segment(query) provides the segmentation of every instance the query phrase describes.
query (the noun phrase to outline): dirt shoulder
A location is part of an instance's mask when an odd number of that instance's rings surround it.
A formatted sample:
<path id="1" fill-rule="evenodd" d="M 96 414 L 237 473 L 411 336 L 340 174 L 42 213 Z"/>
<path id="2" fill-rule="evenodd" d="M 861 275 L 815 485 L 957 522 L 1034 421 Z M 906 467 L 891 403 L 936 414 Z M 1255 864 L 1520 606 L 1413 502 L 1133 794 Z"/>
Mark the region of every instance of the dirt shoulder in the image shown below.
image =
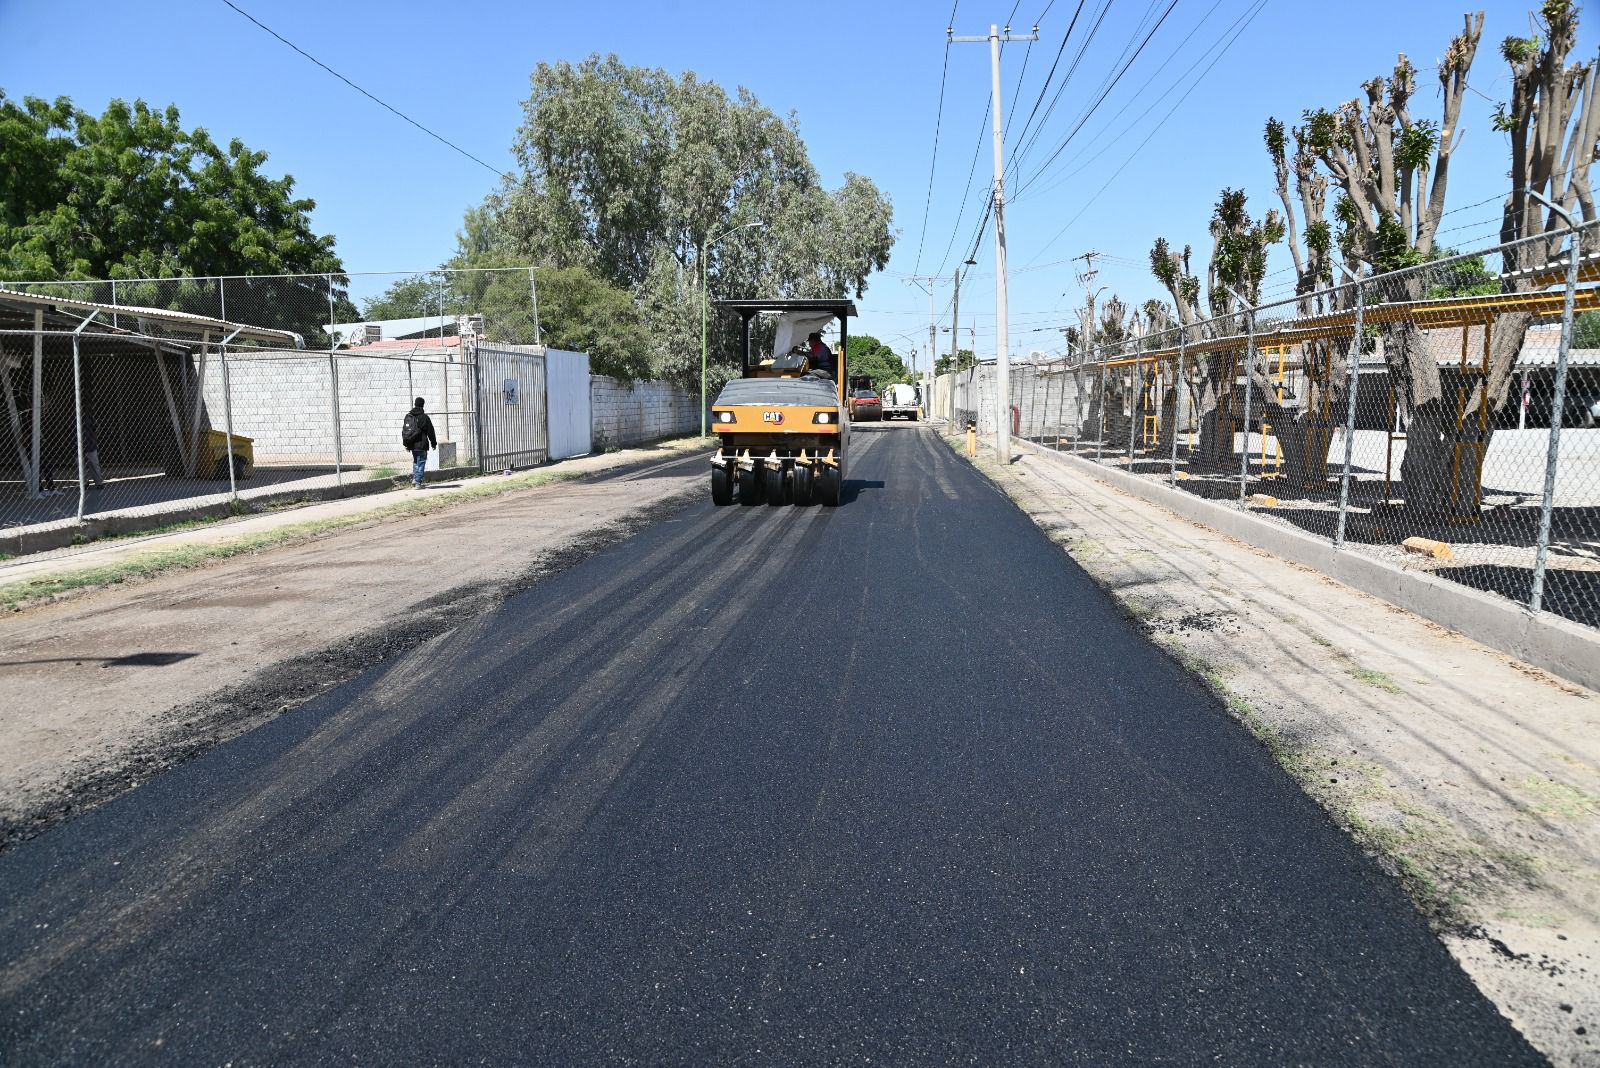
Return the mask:
<path id="1" fill-rule="evenodd" d="M 1465 970 L 1524 1034 L 1557 1065 L 1600 1065 L 1600 695 L 1565 683 L 1433 623 L 1125 494 L 1063 457 L 1031 450 L 1003 471 L 985 449 L 977 464 L 1162 644 L 1204 678 L 1330 815 L 1403 884 Z"/>
<path id="2" fill-rule="evenodd" d="M 396 502 L 348 501 L 96 551 L 97 561 L 64 560 L 11 578 L 34 594 L 0 617 L 0 683 L 7 697 L 0 723 L 0 848 L 114 796 L 162 769 L 238 734 L 381 662 L 490 609 L 508 596 L 675 511 L 705 492 L 697 442 L 608 454 L 501 480 L 472 480 L 451 491 L 426 490 Z"/>

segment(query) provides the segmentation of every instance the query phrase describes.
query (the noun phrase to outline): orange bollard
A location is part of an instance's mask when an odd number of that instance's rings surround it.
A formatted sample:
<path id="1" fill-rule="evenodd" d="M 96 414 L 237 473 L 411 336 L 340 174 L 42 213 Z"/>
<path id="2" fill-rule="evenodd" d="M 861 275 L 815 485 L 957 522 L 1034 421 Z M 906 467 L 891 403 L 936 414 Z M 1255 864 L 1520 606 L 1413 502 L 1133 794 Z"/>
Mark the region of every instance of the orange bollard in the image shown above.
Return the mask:
<path id="1" fill-rule="evenodd" d="M 977 434 L 975 422 L 969 422 L 967 427 L 966 446 L 966 453 L 969 458 L 976 458 L 977 454 Z"/>

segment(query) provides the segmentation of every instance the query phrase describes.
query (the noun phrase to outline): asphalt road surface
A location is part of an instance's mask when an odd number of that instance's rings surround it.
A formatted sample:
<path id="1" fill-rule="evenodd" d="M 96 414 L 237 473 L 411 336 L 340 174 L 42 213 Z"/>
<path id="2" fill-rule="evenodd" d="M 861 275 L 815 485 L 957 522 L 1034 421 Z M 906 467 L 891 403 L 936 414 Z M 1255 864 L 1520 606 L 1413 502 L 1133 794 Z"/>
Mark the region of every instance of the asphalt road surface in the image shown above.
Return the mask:
<path id="1" fill-rule="evenodd" d="M 999 493 L 920 426 L 863 427 L 843 508 L 690 507 L 471 622 L 0 858 L 0 1062 L 19 1064 L 592 1063 L 1525 1064 L 1541 1061 L 1460 972 L 1393 885 L 1344 838 L 1198 684 L 1150 644 L 1074 564 Z"/>

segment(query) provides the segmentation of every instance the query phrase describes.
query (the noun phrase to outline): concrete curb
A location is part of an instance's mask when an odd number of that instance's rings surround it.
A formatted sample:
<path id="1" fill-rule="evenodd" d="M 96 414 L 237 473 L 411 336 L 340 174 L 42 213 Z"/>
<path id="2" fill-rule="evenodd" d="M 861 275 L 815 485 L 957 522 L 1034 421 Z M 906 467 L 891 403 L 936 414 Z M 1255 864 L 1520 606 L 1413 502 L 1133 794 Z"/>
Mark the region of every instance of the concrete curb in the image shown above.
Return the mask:
<path id="1" fill-rule="evenodd" d="M 87 516 L 82 524 L 72 523 L 19 535 L 0 537 L 0 552 L 10 556 L 26 556 L 76 545 L 86 545 L 111 536 L 136 534 L 194 520 L 261 513 L 290 502 L 315 503 L 371 495 L 401 488 L 409 483 L 409 475 L 352 482 L 344 484 L 261 494 L 249 497 L 146 514 Z M 453 468 L 440 471 L 426 471 L 425 482 L 433 482 L 462 477 L 476 477 L 480 472 L 475 468 Z"/>
<path id="2" fill-rule="evenodd" d="M 1105 483 L 1174 512 L 1187 519 L 1312 569 L 1586 688 L 1600 690 L 1600 633 L 1549 613 L 1533 614 L 1503 598 L 1354 552 L 1336 550 L 1332 543 L 1139 476 L 1026 442 L 1017 444 L 1055 459 Z"/>

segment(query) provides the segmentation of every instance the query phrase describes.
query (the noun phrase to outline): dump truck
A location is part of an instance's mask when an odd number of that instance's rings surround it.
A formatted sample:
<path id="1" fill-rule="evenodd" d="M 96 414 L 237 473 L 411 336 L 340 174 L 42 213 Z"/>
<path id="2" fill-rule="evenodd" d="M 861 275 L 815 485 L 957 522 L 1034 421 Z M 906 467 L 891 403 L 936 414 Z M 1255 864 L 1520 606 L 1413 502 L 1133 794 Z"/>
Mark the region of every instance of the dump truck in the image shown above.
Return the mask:
<path id="1" fill-rule="evenodd" d="M 850 435 L 846 403 L 848 319 L 858 313 L 848 299 L 759 299 L 718 301 L 715 306 L 741 316 L 740 377 L 727 382 L 711 406 L 711 427 L 719 442 L 711 458 L 712 503 L 721 506 L 737 501 L 744 505 L 838 505 L 842 498 Z M 812 353 L 805 341 L 812 332 L 820 333 L 835 320 L 839 326 L 838 348 Z M 775 316 L 770 351 L 755 351 L 752 334 L 758 316 Z"/>

